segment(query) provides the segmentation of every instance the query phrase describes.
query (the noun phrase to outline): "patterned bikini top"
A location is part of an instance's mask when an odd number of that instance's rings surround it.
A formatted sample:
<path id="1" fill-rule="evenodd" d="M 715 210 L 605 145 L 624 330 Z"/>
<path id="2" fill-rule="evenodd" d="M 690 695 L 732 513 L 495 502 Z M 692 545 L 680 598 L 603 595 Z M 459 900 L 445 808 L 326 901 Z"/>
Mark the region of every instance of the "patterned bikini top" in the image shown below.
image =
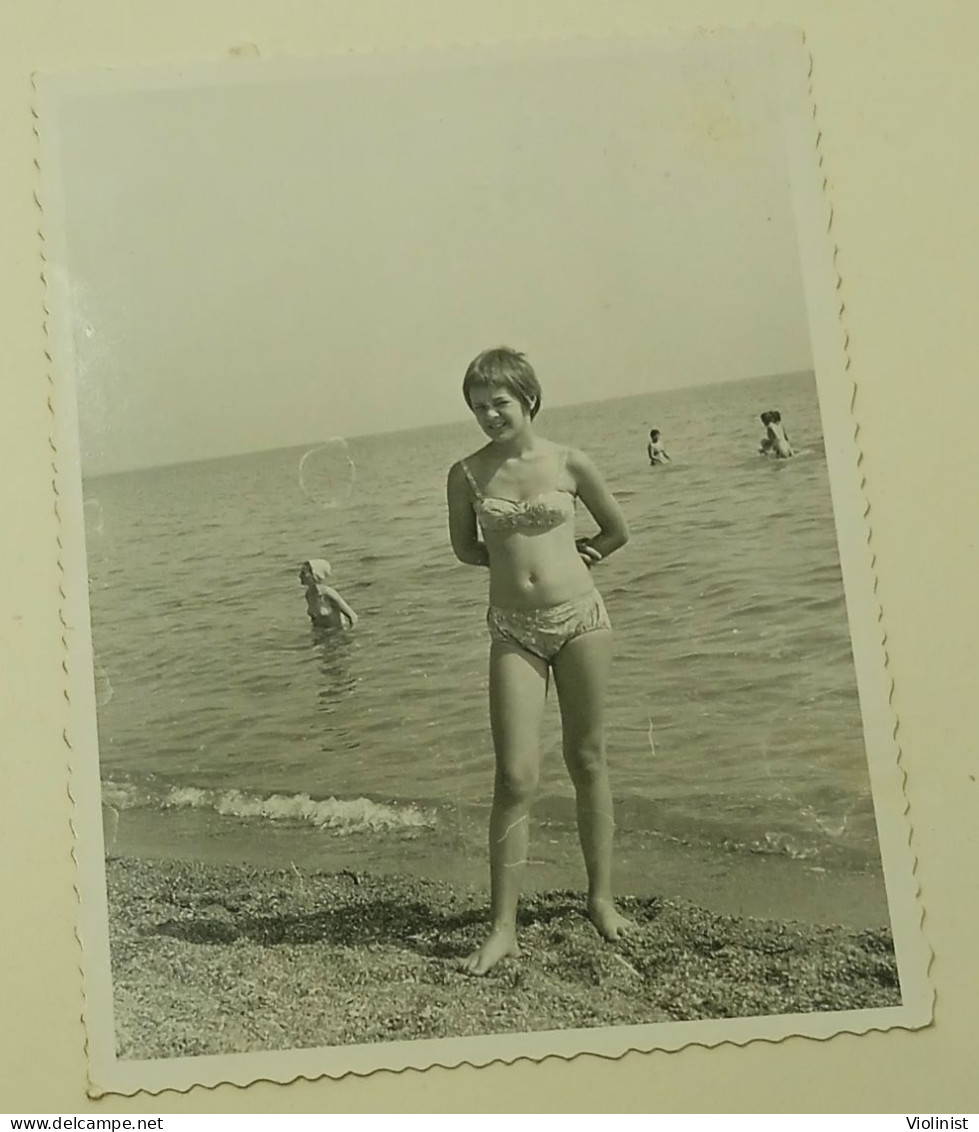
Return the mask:
<path id="1" fill-rule="evenodd" d="M 523 500 L 513 500 L 503 497 L 485 496 L 479 488 L 466 463 L 464 459 L 460 462 L 474 495 L 474 509 L 478 523 L 484 532 L 530 531 L 541 532 L 553 529 L 573 519 L 575 512 L 575 496 L 572 492 L 560 489 L 539 493 Z"/>

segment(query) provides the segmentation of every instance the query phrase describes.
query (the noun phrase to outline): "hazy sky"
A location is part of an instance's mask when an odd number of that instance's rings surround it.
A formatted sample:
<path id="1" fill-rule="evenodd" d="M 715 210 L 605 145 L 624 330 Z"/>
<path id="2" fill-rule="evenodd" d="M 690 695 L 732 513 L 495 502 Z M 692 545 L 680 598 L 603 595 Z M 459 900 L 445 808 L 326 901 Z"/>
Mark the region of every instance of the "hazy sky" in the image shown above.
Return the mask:
<path id="1" fill-rule="evenodd" d="M 60 116 L 69 272 L 73 287 L 83 464 L 87 474 L 285 446 L 463 418 L 460 382 L 468 361 L 483 347 L 504 343 L 526 350 L 541 379 L 546 403 L 557 404 L 811 367 L 786 168 L 770 66 L 746 41 L 707 37 L 678 48 L 594 59 L 509 60 L 495 57 L 346 61 L 287 80 L 263 81 L 263 64 L 228 62 L 221 71 L 242 81 L 86 95 L 65 104 Z"/>

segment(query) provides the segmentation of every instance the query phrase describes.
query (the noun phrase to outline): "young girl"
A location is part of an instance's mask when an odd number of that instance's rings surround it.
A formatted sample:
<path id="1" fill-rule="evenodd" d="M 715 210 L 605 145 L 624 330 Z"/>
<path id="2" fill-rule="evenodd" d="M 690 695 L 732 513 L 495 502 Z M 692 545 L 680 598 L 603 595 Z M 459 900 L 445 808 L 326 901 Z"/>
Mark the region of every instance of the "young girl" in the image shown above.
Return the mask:
<path id="1" fill-rule="evenodd" d="M 651 467 L 652 466 L 672 461 L 660 443 L 660 431 L 657 429 L 651 429 L 649 435 L 649 442 L 647 446 L 647 453 Z"/>
<path id="2" fill-rule="evenodd" d="M 505 347 L 482 352 L 467 368 L 462 393 L 489 443 L 450 469 L 447 486 L 450 537 L 455 556 L 465 564 L 489 567 L 489 707 L 496 762 L 495 786 L 490 826 L 491 930 L 483 945 L 464 962 L 468 972 L 483 975 L 504 957 L 518 954 L 515 925 L 522 870 L 528 854 L 529 809 L 539 776 L 538 736 L 550 670 L 554 673 L 562 720 L 564 759 L 575 788 L 579 834 L 588 876 L 588 914 L 600 934 L 614 941 L 630 925 L 613 904 L 611 880 L 613 809 L 605 758 L 602 710 L 612 654 L 611 622 L 588 570 L 628 541 L 626 520 L 594 465 L 582 452 L 555 444 L 535 434 L 533 421 L 541 405 L 541 390 L 534 371 L 523 355 Z M 575 500 L 580 498 L 601 529 L 595 537 L 574 541 Z"/>

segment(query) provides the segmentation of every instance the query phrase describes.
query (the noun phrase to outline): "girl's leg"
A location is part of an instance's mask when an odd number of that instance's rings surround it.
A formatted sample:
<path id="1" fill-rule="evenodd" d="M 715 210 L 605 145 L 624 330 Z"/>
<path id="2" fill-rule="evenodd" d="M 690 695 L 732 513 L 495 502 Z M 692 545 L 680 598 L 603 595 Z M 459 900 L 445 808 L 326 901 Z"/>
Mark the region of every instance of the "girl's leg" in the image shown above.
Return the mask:
<path id="1" fill-rule="evenodd" d="M 630 924 L 615 908 L 612 892 L 612 852 L 614 832 L 613 805 L 606 762 L 604 736 L 604 710 L 605 694 L 612 656 L 612 632 L 596 630 L 576 638 L 564 646 L 555 658 L 554 669 L 562 719 L 564 758 L 576 792 L 578 828 L 589 882 L 588 908 L 589 916 L 601 934 L 610 939 L 617 939 Z"/>
<path id="2" fill-rule="evenodd" d="M 481 947 L 464 961 L 464 968 L 474 974 L 484 974 L 504 957 L 517 954 L 516 915 L 523 870 L 528 855 L 529 811 L 539 774 L 538 734 L 545 700 L 548 672 L 546 663 L 514 646 L 494 640 L 490 653 L 490 718 L 496 758 L 496 772 L 489 840 L 491 881 L 491 932 Z"/>

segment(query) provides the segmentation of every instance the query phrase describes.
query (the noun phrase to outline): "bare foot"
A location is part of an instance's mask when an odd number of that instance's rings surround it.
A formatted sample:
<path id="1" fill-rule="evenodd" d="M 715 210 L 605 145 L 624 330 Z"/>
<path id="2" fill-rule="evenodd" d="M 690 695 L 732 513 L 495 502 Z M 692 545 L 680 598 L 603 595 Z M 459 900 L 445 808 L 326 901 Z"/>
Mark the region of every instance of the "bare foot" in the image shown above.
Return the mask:
<path id="1" fill-rule="evenodd" d="M 519 955 L 515 932 L 512 928 L 494 928 L 479 949 L 463 960 L 462 969 L 468 973 L 475 975 L 484 975 L 503 959 L 510 956 L 515 957 Z"/>
<path id="2" fill-rule="evenodd" d="M 619 913 L 610 899 L 588 899 L 588 915 L 593 924 L 601 935 L 606 939 L 612 941 L 619 940 L 634 927 L 634 923 Z"/>

